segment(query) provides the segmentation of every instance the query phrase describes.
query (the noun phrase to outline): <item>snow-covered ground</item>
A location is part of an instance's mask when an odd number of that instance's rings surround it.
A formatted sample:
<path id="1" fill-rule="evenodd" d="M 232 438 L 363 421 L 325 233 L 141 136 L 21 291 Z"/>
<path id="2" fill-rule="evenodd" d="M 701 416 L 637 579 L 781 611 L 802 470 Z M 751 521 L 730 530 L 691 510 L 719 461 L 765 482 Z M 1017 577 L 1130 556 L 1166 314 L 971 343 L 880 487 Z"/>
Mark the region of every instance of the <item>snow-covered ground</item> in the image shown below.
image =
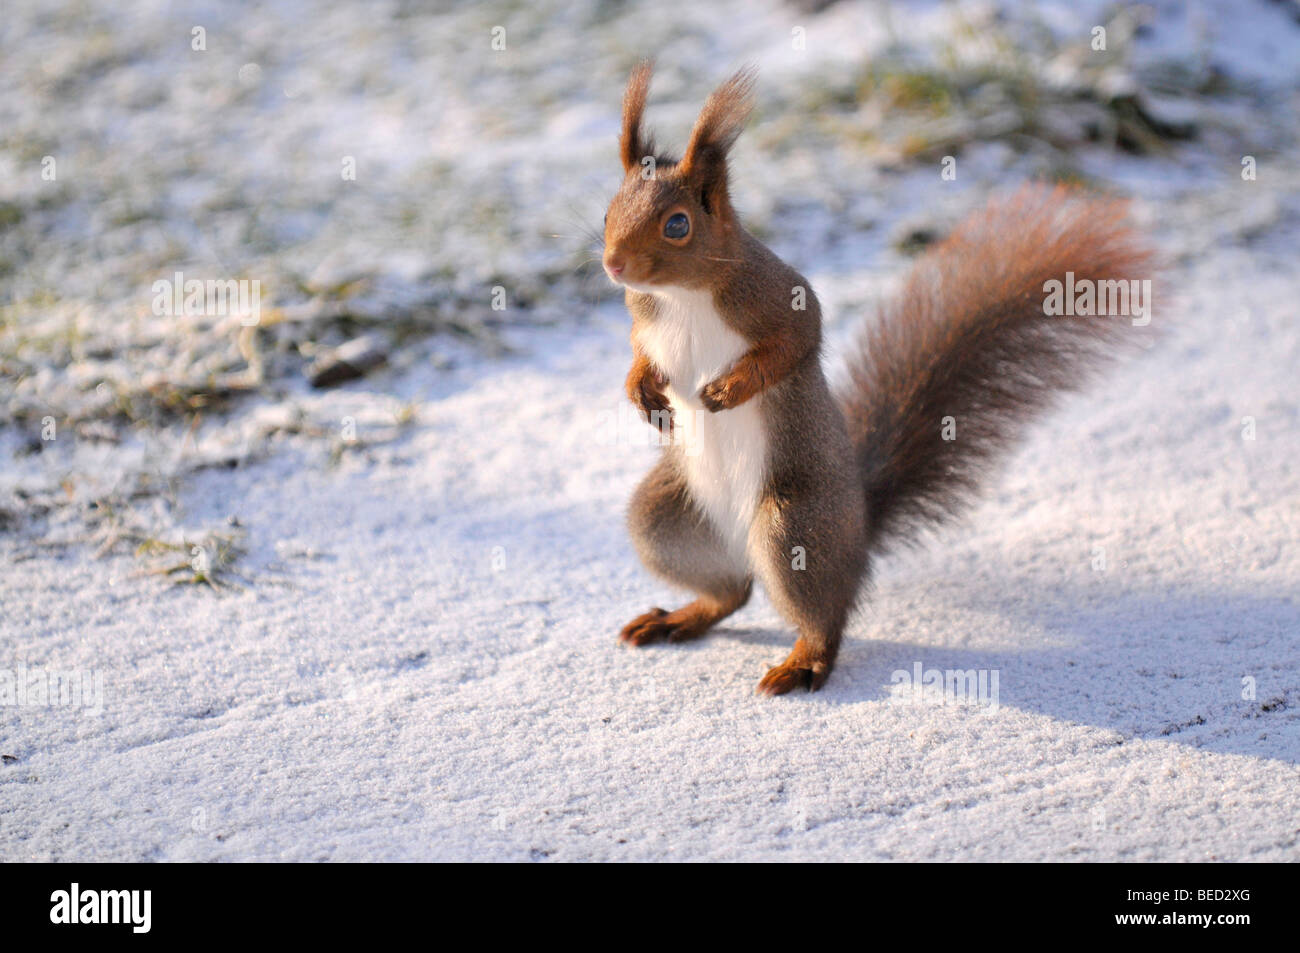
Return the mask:
<path id="1" fill-rule="evenodd" d="M 459 6 L 445 16 L 477 44 L 500 19 L 524 50 L 503 73 L 462 51 L 436 57 L 439 24 L 301 14 L 305 4 L 134 13 L 97 29 L 147 47 L 173 26 L 207 22 L 213 50 L 228 22 L 248 47 L 221 52 L 233 69 L 260 58 L 262 86 L 278 82 L 294 25 L 318 77 L 289 89 L 313 101 L 305 114 L 233 98 L 232 139 L 183 124 L 171 131 L 215 155 L 170 153 L 157 137 L 176 114 L 131 107 L 143 129 L 94 118 L 148 93 L 146 66 L 177 68 L 173 53 L 126 58 L 97 111 L 52 117 L 38 153 L 68 143 L 158 167 L 132 186 L 195 262 L 237 262 L 236 275 L 329 257 L 378 269 L 398 296 L 432 279 L 418 260 L 477 270 L 446 285 L 464 296 L 516 274 L 538 301 L 536 326 L 505 326 L 505 357 L 433 337 L 392 356 L 392 369 L 326 392 L 281 379 L 225 412 L 121 430 L 113 440 L 63 436 L 31 454 L 43 404 L 73 405 L 95 380 L 180 366 L 166 348 L 78 362 L 5 384 L 0 460 L 0 687 L 50 672 L 87 672 L 103 695 L 72 704 L 0 705 L 0 860 L 816 860 L 1300 860 L 1300 423 L 1296 166 L 1272 139 L 1293 133 L 1298 29 L 1274 3 L 1225 23 L 1205 11 L 1186 28 L 1245 82 L 1272 81 L 1280 119 L 1211 101 L 1202 140 L 1153 158 L 1081 149 L 1079 172 L 1130 195 L 1169 263 L 1148 348 L 1043 420 L 965 522 L 879 564 L 876 585 L 825 690 L 767 700 L 752 691 L 794 638 L 763 596 L 698 644 L 623 649 L 615 635 L 633 615 L 677 599 L 639 567 L 621 525 L 624 501 L 657 452 L 624 406 L 627 319 L 613 291 L 579 272 L 581 237 L 553 246 L 566 203 L 591 225 L 616 174 L 617 75 L 645 45 L 660 53 L 664 139 L 679 135 L 710 83 L 744 58 L 763 66 L 759 113 L 740 148 L 736 193 L 776 249 L 811 278 L 827 310 L 832 373 L 846 340 L 907 267 L 891 242 L 916 221 L 948 216 L 1035 170 L 1002 142 L 962 151 L 957 182 L 941 182 L 935 162 L 893 171 L 792 147 L 782 88 L 806 68 L 779 54 L 798 21 L 815 47 L 882 7 L 839 4 L 816 16 L 772 4 L 745 20 L 727 3 L 668 23 L 612 22 L 599 53 L 583 51 L 582 30 L 556 16 L 533 49 L 507 16 Z M 47 329 L 74 311 L 85 335 L 148 309 L 149 278 L 168 276 L 130 214 L 77 233 L 71 213 L 104 201 L 108 175 L 79 184 L 51 211 L 2 175 L 0 192 L 50 233 L 3 233 L 0 249 L 24 265 L 7 286 L 8 315 Z M 113 546 L 101 501 L 110 496 L 161 538 L 181 545 L 201 528 L 239 530 L 246 550 L 230 587 L 171 586 L 128 546 Z M 371 154 L 386 170 L 362 197 L 327 196 L 281 160 L 297 135 L 317 145 L 330 174 L 362 130 L 375 130 Z M 0 31 L 9 79 L 26 57 L 58 74 L 60 42 L 39 28 L 41 4 L 22 4 Z M 908 687 L 915 668 L 996 676 L 995 704 L 954 705 Z M 278 232 L 244 246 L 225 202 L 260 182 Z M 504 188 L 458 243 L 437 238 L 491 181 Z M 939 33 L 951 25 L 938 4 L 892 4 L 895 20 Z M 1055 2 L 1039 8 L 1052 30 L 1087 34 L 1093 20 Z M 179 227 L 195 187 L 214 203 L 208 235 Z M 225 163 L 227 178 L 187 180 L 170 162 Z M 877 42 L 868 26 L 838 48 L 847 61 Z M 1146 38 L 1152 49 L 1190 43 L 1172 25 Z M 414 72 L 424 56 L 436 62 L 428 106 Z M 68 272 L 63 303 L 28 295 Z M 522 112 L 563 101 L 531 125 L 503 105 L 513 93 Z M 476 92 L 495 105 L 481 130 L 467 107 Z M 6 101 L 12 122 L 45 129 L 25 104 Z M 547 184 L 551 148 L 575 165 Z M 1259 153 L 1259 178 L 1242 181 L 1239 157 Z M 10 172 L 27 153 L 0 139 Z M 701 45 L 718 58 L 678 68 Z M 763 164 L 769 148 L 782 156 L 779 176 Z M 33 265 L 41 240 L 58 260 Z M 405 219 L 400 200 L 426 208 Z M 359 441 L 339 442 L 350 419 Z"/>

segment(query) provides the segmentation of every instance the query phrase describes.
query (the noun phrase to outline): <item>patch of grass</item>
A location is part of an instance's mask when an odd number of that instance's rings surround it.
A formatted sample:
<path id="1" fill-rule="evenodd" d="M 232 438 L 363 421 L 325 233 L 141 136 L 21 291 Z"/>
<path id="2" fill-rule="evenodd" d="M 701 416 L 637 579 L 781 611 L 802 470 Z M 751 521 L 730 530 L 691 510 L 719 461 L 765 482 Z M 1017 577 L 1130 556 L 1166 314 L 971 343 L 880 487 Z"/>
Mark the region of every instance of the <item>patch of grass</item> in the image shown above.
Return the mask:
<path id="1" fill-rule="evenodd" d="M 951 109 L 958 92 L 952 82 L 952 75 L 937 70 L 897 68 L 871 69 L 860 88 L 865 95 L 879 97 L 889 109 L 919 111 L 933 115 L 946 115 Z"/>
<path id="2" fill-rule="evenodd" d="M 90 547 L 96 560 L 112 553 L 131 554 L 141 564 L 140 575 L 159 576 L 176 585 L 201 585 L 215 591 L 239 586 L 236 580 L 252 583 L 239 566 L 245 554 L 245 528 L 233 517 L 225 526 L 200 531 L 160 532 L 159 506 L 174 513 L 179 507 L 176 480 L 134 473 L 112 491 L 88 498 L 78 492 L 77 481 L 69 477 L 41 492 L 18 491 L 14 496 L 19 508 L 4 511 L 5 522 L 14 527 L 27 522 L 44 524 L 46 538 L 35 544 L 42 548 Z M 79 527 L 74 535 L 48 533 L 50 527 Z"/>
<path id="3" fill-rule="evenodd" d="M 144 571 L 148 575 L 162 576 L 175 585 L 205 585 L 214 591 L 238 585 L 233 581 L 237 577 L 247 582 L 248 578 L 234 568 L 246 551 L 242 545 L 243 529 L 234 531 L 210 531 L 198 537 L 173 542 L 154 537 L 142 538 L 135 549 L 135 556 L 151 563 Z"/>
<path id="4" fill-rule="evenodd" d="M 804 112 L 817 111 L 819 131 L 832 142 L 852 142 L 881 162 L 896 164 L 930 162 L 980 142 L 1004 141 L 1018 152 L 1033 151 L 1052 165 L 1069 165 L 1072 154 L 1085 144 L 1137 154 L 1155 154 L 1197 134 L 1195 123 L 1168 117 L 1153 96 L 1196 97 L 1220 88 L 1202 71 L 1148 69 L 1139 76 L 1128 67 L 1135 29 L 1132 12 L 1120 9 L 1106 24 L 1109 48 L 1093 51 L 1086 36 L 1073 43 L 1057 43 L 1046 29 L 1036 32 L 1032 44 L 1012 36 L 995 19 L 958 23 L 956 30 L 927 54 L 899 43 L 888 48 L 847 76 L 827 75 L 797 93 L 792 105 Z M 794 144 L 804 145 L 806 123 L 785 133 Z"/>
<path id="5" fill-rule="evenodd" d="M 5 201 L 0 201 L 0 231 L 13 227 L 22 222 L 25 216 L 21 206 L 13 202 Z"/>
<path id="6" fill-rule="evenodd" d="M 356 434 L 343 434 L 333 430 L 329 461 L 331 467 L 338 465 L 346 455 L 375 446 L 386 444 L 395 440 L 415 423 L 417 408 L 416 403 L 408 402 L 400 406 L 394 416 L 394 425 L 377 430 L 368 430 L 364 435 Z"/>

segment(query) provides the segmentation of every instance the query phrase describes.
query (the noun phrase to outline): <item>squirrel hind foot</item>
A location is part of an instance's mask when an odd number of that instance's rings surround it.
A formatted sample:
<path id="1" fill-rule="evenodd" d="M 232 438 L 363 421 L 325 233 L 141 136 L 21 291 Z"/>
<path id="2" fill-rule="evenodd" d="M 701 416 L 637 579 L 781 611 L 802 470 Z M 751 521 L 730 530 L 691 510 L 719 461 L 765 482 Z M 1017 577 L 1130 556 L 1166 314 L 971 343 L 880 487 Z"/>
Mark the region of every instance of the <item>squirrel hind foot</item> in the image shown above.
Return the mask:
<path id="1" fill-rule="evenodd" d="M 639 647 L 656 641 L 683 642 L 702 636 L 717 622 L 731 614 L 747 600 L 749 592 L 747 588 L 742 594 L 721 602 L 702 598 L 670 613 L 657 607 L 638 617 L 624 627 L 620 633 L 620 640 L 627 644 Z"/>
<path id="2" fill-rule="evenodd" d="M 758 694 L 773 696 L 783 695 L 799 687 L 805 688 L 810 692 L 815 692 L 823 686 L 833 667 L 833 659 L 826 652 L 813 649 L 800 638 L 790 654 L 781 664 L 770 669 L 761 680 L 756 690 Z"/>
<path id="3" fill-rule="evenodd" d="M 655 608 L 633 620 L 621 630 L 619 639 L 630 646 L 641 647 L 658 641 L 677 642 L 685 641 L 702 636 L 715 620 L 688 606 L 670 613 L 661 608 Z"/>

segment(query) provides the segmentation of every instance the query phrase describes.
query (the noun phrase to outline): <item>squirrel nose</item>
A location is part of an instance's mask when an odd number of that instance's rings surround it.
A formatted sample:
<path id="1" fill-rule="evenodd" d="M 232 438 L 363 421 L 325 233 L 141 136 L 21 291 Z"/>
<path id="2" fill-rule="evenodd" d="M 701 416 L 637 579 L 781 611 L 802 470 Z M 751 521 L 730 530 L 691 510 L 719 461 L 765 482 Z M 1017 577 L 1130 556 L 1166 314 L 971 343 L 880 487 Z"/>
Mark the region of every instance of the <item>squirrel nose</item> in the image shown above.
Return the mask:
<path id="1" fill-rule="evenodd" d="M 612 277 L 616 277 L 622 273 L 626 264 L 621 260 L 611 256 L 607 256 L 603 262 L 605 270 Z"/>

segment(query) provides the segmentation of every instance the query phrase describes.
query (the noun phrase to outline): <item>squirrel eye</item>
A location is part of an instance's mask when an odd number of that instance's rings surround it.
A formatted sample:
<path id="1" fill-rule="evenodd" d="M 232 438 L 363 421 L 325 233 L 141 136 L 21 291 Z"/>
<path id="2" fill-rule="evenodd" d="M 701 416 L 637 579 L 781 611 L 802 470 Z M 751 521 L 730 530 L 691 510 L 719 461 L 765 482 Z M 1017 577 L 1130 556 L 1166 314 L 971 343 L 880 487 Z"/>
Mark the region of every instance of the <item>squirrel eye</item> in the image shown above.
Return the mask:
<path id="1" fill-rule="evenodd" d="M 664 225 L 664 235 L 669 238 L 674 239 L 680 239 L 686 237 L 689 232 L 690 228 L 688 217 L 682 213 L 678 213 L 671 216 Z"/>

